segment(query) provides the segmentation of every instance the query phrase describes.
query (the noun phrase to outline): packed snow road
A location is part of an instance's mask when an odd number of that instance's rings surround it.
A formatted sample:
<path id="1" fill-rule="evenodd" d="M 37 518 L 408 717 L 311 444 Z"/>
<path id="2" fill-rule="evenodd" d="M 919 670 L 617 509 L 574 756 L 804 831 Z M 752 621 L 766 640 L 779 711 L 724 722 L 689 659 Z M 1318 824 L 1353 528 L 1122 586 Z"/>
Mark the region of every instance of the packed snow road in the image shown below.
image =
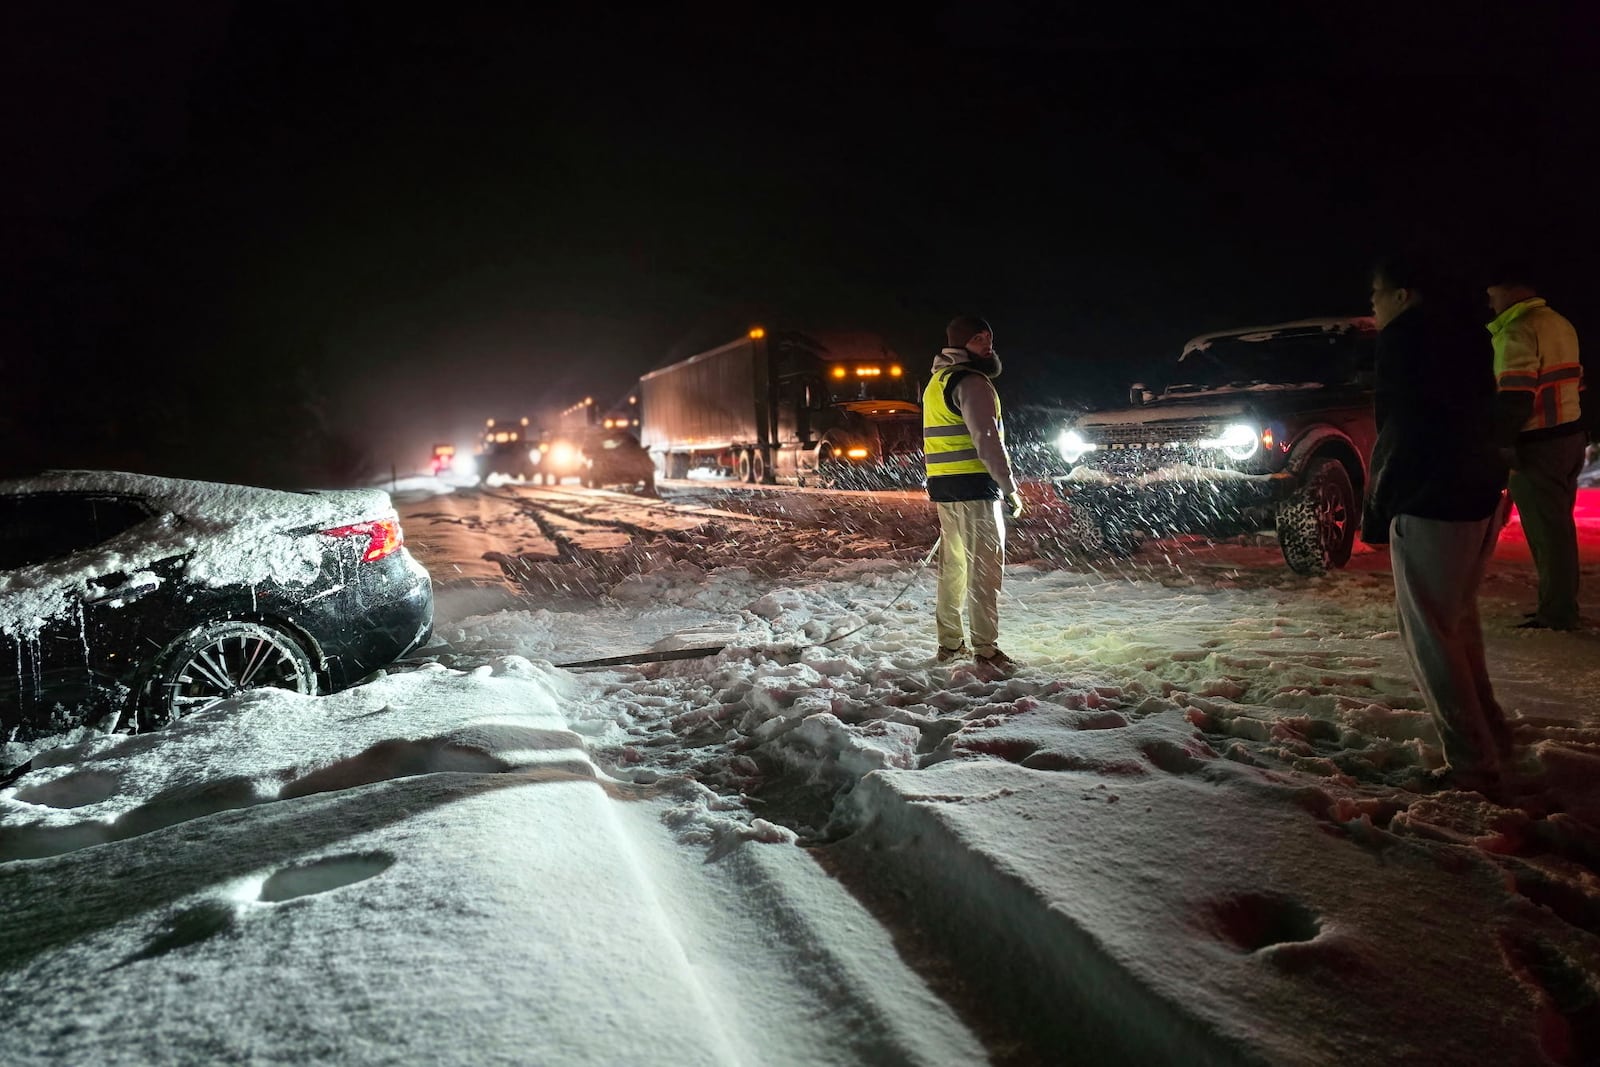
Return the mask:
<path id="1" fill-rule="evenodd" d="M 1510 807 L 1420 785 L 1438 750 L 1396 642 L 1386 555 L 1362 551 L 1348 570 L 1317 579 L 1290 575 L 1271 541 L 1157 543 L 1124 562 L 1082 557 L 1056 513 L 1038 507 L 1012 529 L 1002 640 L 1024 668 L 1012 679 L 932 663 L 932 510 L 917 496 L 666 484 L 662 500 L 519 484 L 461 491 L 422 479 L 396 492 L 409 544 L 438 583 L 437 641 L 413 661 L 333 698 L 258 692 L 148 737 L 65 736 L 35 755 L 36 770 L 0 796 L 0 1006 L 11 1025 L 7 1062 L 601 1063 L 630 1058 L 691 1063 L 1585 1063 L 1598 1057 L 1600 733 L 1588 696 L 1600 682 L 1594 635 L 1515 632 L 1532 587 L 1525 546 L 1510 528 L 1484 591 L 1491 663 L 1533 786 Z M 587 669 L 556 666 L 624 653 L 708 648 L 707 657 Z M 1600 551 L 1585 533 L 1586 589 L 1595 587 Z"/>

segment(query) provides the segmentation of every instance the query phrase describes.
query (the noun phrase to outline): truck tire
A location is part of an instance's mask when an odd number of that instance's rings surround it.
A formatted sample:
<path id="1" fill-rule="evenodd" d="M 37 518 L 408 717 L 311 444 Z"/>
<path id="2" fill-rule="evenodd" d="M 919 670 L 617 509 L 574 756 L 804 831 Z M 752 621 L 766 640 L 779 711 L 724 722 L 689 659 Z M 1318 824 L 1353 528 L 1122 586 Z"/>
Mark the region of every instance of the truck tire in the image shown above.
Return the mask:
<path id="1" fill-rule="evenodd" d="M 836 460 L 831 447 L 823 444 L 819 449 L 815 483 L 818 487 L 826 489 L 837 489 L 843 486 L 843 464 Z"/>
<path id="2" fill-rule="evenodd" d="M 756 481 L 753 473 L 754 465 L 752 458 L 752 452 L 748 450 L 741 450 L 738 454 L 736 462 L 737 477 L 740 482 L 749 483 Z"/>
<path id="3" fill-rule="evenodd" d="M 1357 503 L 1351 478 L 1343 464 L 1331 457 L 1312 460 L 1300 488 L 1278 506 L 1275 524 L 1281 550 L 1290 569 L 1302 575 L 1319 575 L 1344 566 L 1350 558 L 1357 521 Z"/>
<path id="4" fill-rule="evenodd" d="M 749 481 L 755 484 L 765 484 L 767 480 L 767 465 L 764 453 L 761 449 L 754 449 L 749 455 L 750 476 Z"/>

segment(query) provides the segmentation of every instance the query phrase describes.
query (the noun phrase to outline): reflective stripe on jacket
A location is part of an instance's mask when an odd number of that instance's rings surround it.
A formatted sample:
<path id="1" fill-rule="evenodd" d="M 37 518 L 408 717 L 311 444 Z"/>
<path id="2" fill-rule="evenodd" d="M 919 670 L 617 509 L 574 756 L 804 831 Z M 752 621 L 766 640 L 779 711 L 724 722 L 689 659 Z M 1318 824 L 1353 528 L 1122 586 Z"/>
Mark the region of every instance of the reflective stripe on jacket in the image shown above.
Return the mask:
<path id="1" fill-rule="evenodd" d="M 1519 428 L 1522 432 L 1542 430 L 1576 422 L 1580 417 L 1580 392 L 1583 387 L 1583 372 L 1579 359 L 1577 335 L 1570 322 L 1548 306 L 1543 298 L 1532 298 L 1511 306 L 1488 325 L 1494 352 L 1494 368 L 1498 389 L 1503 392 L 1526 392 L 1533 395 L 1532 416 Z"/>
<path id="2" fill-rule="evenodd" d="M 948 395 L 952 375 L 956 373 L 969 374 L 977 373 L 958 364 L 934 370 L 923 396 L 924 451 L 926 475 L 931 477 L 965 474 L 988 474 L 987 467 L 979 457 L 976 445 L 962 415 L 949 404 Z M 995 401 L 997 420 L 1001 412 L 998 396 Z M 1003 441 L 1003 423 L 1000 435 Z"/>

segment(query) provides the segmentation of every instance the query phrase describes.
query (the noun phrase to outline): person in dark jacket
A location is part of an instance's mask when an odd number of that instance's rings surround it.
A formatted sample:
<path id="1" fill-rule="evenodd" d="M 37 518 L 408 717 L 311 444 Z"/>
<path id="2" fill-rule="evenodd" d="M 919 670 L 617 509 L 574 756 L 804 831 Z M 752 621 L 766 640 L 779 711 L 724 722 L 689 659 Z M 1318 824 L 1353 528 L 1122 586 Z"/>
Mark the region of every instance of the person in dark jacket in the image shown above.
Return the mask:
<path id="1" fill-rule="evenodd" d="M 1491 352 L 1467 308 L 1454 309 L 1433 295 L 1447 291 L 1422 276 L 1417 266 L 1396 259 L 1383 262 L 1374 273 L 1371 300 L 1379 330 L 1376 361 L 1375 412 L 1378 429 L 1362 529 L 1363 541 L 1389 544 L 1400 632 L 1407 657 L 1440 738 L 1446 763 L 1437 776 L 1442 784 L 1489 793 L 1498 792 L 1511 748 L 1510 733 L 1488 677 L 1477 599 L 1479 585 L 1505 519 L 1506 465 L 1494 438 L 1495 389 Z"/>

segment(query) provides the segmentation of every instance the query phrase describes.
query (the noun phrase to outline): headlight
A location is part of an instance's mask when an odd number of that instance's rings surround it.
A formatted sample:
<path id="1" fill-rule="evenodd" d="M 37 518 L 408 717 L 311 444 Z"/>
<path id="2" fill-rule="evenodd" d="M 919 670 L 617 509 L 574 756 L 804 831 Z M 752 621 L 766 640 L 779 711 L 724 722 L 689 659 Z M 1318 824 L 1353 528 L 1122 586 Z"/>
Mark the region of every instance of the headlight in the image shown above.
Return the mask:
<path id="1" fill-rule="evenodd" d="M 846 450 L 847 457 L 853 460 L 862 460 L 867 458 L 870 454 L 868 449 L 861 447 L 853 447 Z"/>
<path id="2" fill-rule="evenodd" d="M 1242 460 L 1250 458 L 1260 446 L 1260 432 L 1257 427 L 1242 422 L 1226 426 L 1217 437 L 1198 440 L 1197 444 L 1203 447 L 1220 449 L 1229 457 L 1236 460 Z"/>
<path id="3" fill-rule="evenodd" d="M 1058 450 L 1063 459 L 1070 463 L 1076 463 L 1087 453 L 1096 450 L 1097 445 L 1088 441 L 1077 430 L 1067 429 L 1060 434 L 1056 442 Z"/>
<path id="4" fill-rule="evenodd" d="M 576 455 L 572 447 L 565 443 L 556 443 L 551 447 L 550 454 L 551 461 L 558 466 L 566 467 L 576 460 Z"/>

